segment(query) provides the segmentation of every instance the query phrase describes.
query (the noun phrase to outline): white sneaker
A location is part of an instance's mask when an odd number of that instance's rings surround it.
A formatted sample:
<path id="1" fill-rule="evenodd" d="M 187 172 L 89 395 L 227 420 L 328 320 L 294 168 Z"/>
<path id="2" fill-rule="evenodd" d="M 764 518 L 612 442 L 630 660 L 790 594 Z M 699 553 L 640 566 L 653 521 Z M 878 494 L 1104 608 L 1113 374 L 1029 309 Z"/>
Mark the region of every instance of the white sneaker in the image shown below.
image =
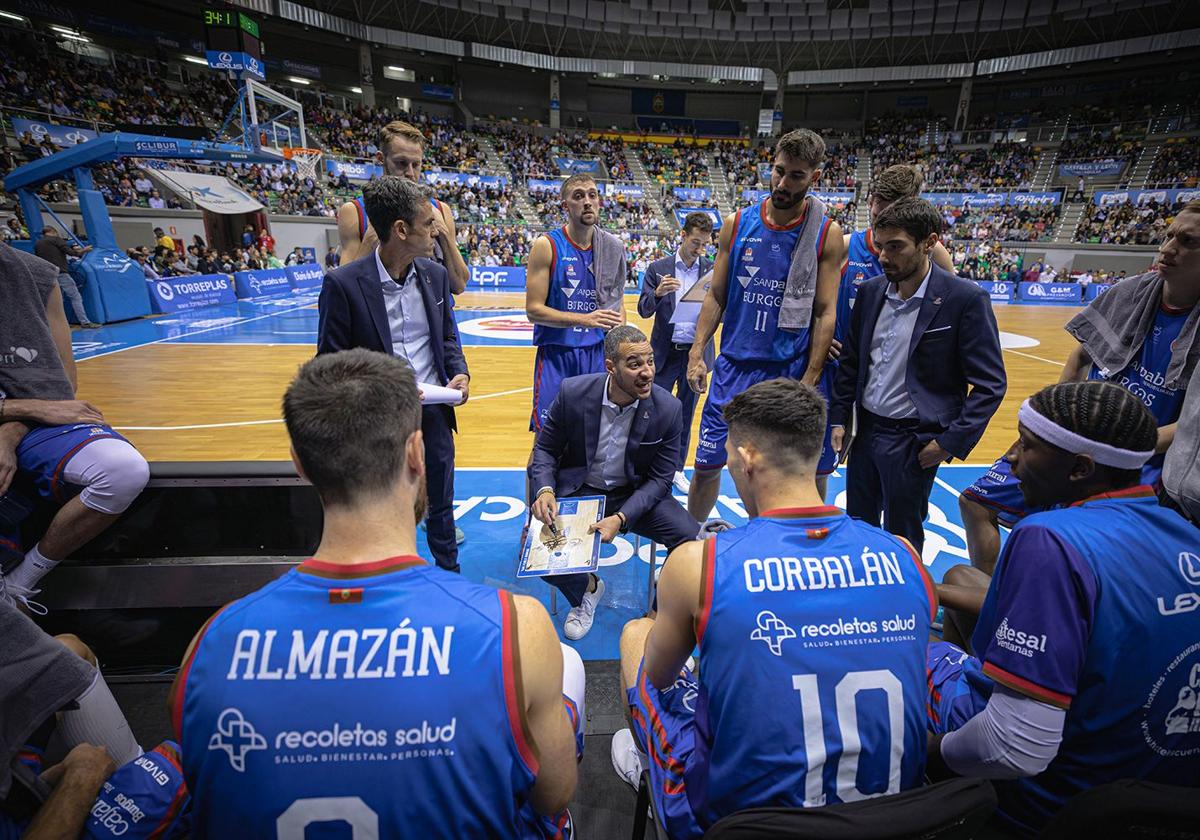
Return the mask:
<path id="1" fill-rule="evenodd" d="M 639 787 L 641 775 L 648 765 L 648 759 L 638 748 L 630 728 L 624 728 L 613 734 L 611 745 L 611 755 L 613 766 L 618 776 L 626 782 L 636 791 Z"/>
<path id="2" fill-rule="evenodd" d="M 676 471 L 673 482 L 675 488 L 682 493 L 687 494 L 690 490 L 690 482 L 686 475 L 681 471 Z"/>
<path id="3" fill-rule="evenodd" d="M 30 599 L 40 593 L 41 589 L 30 589 L 16 584 L 6 579 L 0 574 L 0 602 L 5 603 L 17 609 L 24 609 L 31 613 L 42 615 L 48 614 L 48 609 L 41 604 Z"/>
<path id="4" fill-rule="evenodd" d="M 573 608 L 568 612 L 564 625 L 564 635 L 571 640 L 579 640 L 588 633 L 593 623 L 595 610 L 604 593 L 605 587 L 604 581 L 596 577 L 596 591 L 584 593 L 581 605 Z"/>

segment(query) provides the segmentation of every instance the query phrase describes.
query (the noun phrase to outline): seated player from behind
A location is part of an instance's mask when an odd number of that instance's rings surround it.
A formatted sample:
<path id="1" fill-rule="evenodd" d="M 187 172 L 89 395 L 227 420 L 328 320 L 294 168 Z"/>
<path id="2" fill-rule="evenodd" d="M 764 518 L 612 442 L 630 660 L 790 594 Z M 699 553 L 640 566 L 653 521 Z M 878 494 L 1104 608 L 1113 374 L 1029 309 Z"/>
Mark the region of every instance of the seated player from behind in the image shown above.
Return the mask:
<path id="1" fill-rule="evenodd" d="M 299 837 L 317 823 L 348 823 L 356 836 L 540 837 L 566 824 L 563 811 L 575 787 L 577 744 L 563 699 L 564 657 L 547 613 L 538 601 L 465 580 L 416 556 L 416 526 L 425 508 L 421 407 L 412 371 L 402 360 L 379 353 L 357 349 L 319 356 L 302 367 L 285 395 L 283 408 L 297 469 L 315 486 L 324 506 L 324 533 L 314 557 L 252 595 L 223 608 L 195 637 L 169 700 L 193 804 L 195 834 L 208 837 Z"/>
<path id="2" fill-rule="evenodd" d="M 149 466 L 135 448 L 105 423 L 100 411 L 90 403 L 76 399 L 76 373 L 70 331 L 64 314 L 55 266 L 13 247 L 0 247 L 0 332 L 5 346 L 0 349 L 0 570 L 0 600 L 28 606 L 40 579 L 60 562 L 111 526 L 139 495 L 149 479 Z M 60 507 L 41 539 L 14 562 L 5 561 L 5 554 L 21 553 L 15 525 L 30 511 L 37 497 Z"/>
<path id="3" fill-rule="evenodd" d="M 1085 382 L 1052 385 L 1025 401 L 1018 414 L 1019 441 L 1008 457 L 1028 505 L 1053 508 L 1027 516 L 1012 530 L 987 590 L 973 638 L 977 660 L 946 641 L 929 646 L 931 767 L 998 780 L 999 820 L 1023 835 L 1034 836 L 1072 795 L 1126 777 L 1189 786 L 1200 785 L 1200 709 L 1195 699 L 1200 688 L 1200 562 L 1195 561 L 1200 532 L 1174 512 L 1159 505 L 1152 489 L 1139 483 L 1144 463 L 1154 454 L 1158 422 L 1137 396 L 1112 383 Z"/>
<path id="4" fill-rule="evenodd" d="M 659 615 L 627 623 L 621 639 L 622 676 L 636 742 L 650 757 L 651 792 L 672 838 L 696 838 L 725 815 L 751 807 L 813 807 L 894 793 L 921 785 L 925 762 L 926 640 L 936 603 L 931 582 L 911 547 L 902 539 L 848 517 L 837 508 L 824 505 L 815 481 L 825 430 L 825 404 L 815 389 L 794 380 L 782 378 L 756 384 L 731 399 L 724 409 L 729 469 L 751 520 L 748 524 L 678 548 L 668 558 L 658 586 Z M 701 666 L 699 679 L 682 666 L 698 643 Z"/>

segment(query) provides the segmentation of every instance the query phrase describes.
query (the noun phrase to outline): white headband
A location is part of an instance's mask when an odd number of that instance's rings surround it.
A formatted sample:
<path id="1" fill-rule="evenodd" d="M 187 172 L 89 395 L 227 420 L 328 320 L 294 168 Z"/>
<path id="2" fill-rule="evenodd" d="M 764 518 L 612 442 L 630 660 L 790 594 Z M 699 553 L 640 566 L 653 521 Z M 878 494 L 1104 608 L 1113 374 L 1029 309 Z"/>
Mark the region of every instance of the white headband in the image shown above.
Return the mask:
<path id="1" fill-rule="evenodd" d="M 1018 421 L 1031 432 L 1047 442 L 1072 453 L 1089 455 L 1096 463 L 1120 469 L 1139 469 L 1155 454 L 1153 449 L 1146 451 L 1137 451 L 1119 448 L 1089 439 L 1062 427 L 1038 412 L 1031 405 L 1027 398 L 1022 404 L 1018 413 Z"/>

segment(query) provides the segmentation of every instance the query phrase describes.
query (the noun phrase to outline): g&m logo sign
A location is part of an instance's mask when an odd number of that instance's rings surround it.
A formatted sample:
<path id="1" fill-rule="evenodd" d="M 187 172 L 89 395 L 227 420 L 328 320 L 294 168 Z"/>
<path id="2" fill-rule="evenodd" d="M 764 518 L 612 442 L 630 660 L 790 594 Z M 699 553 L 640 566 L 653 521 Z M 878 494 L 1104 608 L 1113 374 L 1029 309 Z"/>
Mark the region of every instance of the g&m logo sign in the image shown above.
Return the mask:
<path id="1" fill-rule="evenodd" d="M 526 278 L 526 271 L 524 267 L 504 266 L 495 267 L 481 266 L 472 266 L 470 270 L 470 285 L 475 286 L 520 289 L 525 288 Z"/>
<path id="2" fill-rule="evenodd" d="M 1020 301 L 1047 303 L 1082 303 L 1083 287 L 1076 284 L 1064 283 L 1033 283 L 1021 282 L 1019 286 L 1018 297 Z"/>

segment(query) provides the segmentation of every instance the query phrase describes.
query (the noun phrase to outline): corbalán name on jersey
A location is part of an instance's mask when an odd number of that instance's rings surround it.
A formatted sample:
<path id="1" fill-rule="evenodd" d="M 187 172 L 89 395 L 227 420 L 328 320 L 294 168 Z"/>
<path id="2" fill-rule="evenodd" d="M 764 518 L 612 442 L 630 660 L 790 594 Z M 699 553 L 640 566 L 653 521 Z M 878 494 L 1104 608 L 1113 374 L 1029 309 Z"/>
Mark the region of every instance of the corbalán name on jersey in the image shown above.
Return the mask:
<path id="1" fill-rule="evenodd" d="M 882 551 L 876 552 L 865 546 L 860 556 L 848 555 L 817 557 L 780 557 L 750 558 L 743 561 L 744 582 L 748 592 L 814 590 L 854 588 L 905 583 L 898 558 L 895 552 Z"/>
<path id="2" fill-rule="evenodd" d="M 242 629 L 236 638 L 227 675 L 227 680 L 294 680 L 389 679 L 397 677 L 424 677 L 435 671 L 438 675 L 448 675 L 454 625 L 416 628 L 406 619 L 393 628 L 320 629 L 292 630 L 290 639 L 277 639 L 277 630 Z"/>

